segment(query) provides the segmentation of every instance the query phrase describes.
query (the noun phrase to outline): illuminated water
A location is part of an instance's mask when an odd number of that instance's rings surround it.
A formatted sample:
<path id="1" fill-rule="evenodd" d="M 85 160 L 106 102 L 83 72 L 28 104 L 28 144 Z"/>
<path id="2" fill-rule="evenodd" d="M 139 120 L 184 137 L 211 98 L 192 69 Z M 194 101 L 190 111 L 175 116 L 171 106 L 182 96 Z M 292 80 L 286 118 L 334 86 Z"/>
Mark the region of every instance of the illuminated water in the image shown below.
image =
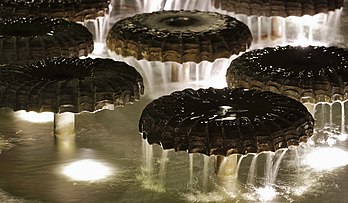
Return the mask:
<path id="1" fill-rule="evenodd" d="M 238 56 L 234 55 L 229 58 L 224 58 L 218 59 L 213 62 L 203 61 L 199 63 L 188 62 L 181 64 L 174 62 L 160 62 L 154 61 L 138 60 L 133 57 L 124 57 L 117 55 L 113 52 L 109 51 L 109 54 L 113 60 L 124 61 L 138 70 L 144 78 L 145 87 L 150 87 L 145 89 L 145 94 L 153 98 L 155 98 L 164 94 L 168 94 L 176 90 L 181 90 L 185 88 L 189 88 L 209 87 L 222 88 L 227 86 L 226 80 L 224 79 L 228 67 L 232 60 Z"/>
<path id="2" fill-rule="evenodd" d="M 226 202 L 238 199 L 256 201 L 276 192 L 275 201 L 306 200 L 306 202 L 328 201 L 334 197 L 342 200 L 348 200 L 348 196 L 343 191 L 348 188 L 347 174 L 348 166 L 342 166 L 327 172 L 317 171 L 301 163 L 307 151 L 312 151 L 311 147 L 303 147 L 299 150 L 292 150 L 284 151 L 283 158 L 278 160 L 283 151 L 275 153 L 267 153 L 258 155 L 238 156 L 238 177 L 225 173 L 224 177 L 215 175 L 215 157 L 209 157 L 197 154 L 189 155 L 185 152 L 164 151 L 158 146 L 149 146 L 143 142 L 137 130 L 137 123 L 141 110 L 151 100 L 144 100 L 130 106 L 109 111 L 103 111 L 92 114 L 81 114 L 76 117 L 76 143 L 55 143 L 52 134 L 52 123 L 33 123 L 16 119 L 10 110 L 1 110 L 0 115 L 0 146 L 5 149 L 0 156 L 0 187 L 4 190 L 0 192 L 0 200 L 19 202 L 45 201 L 54 202 L 171 202 L 211 201 Z M 96 161 L 109 167 L 109 171 L 105 180 L 88 182 L 73 180 L 63 174 L 63 167 L 80 160 L 84 162 Z M 336 146 L 343 147 L 344 152 L 339 152 L 337 157 L 342 156 L 341 162 L 346 165 L 344 158 L 346 151 L 347 143 L 340 141 Z M 79 174 L 87 172 L 88 165 L 81 167 Z M 253 160 L 257 162 L 252 169 Z M 95 172 L 94 175 L 104 175 Z"/>
<path id="3" fill-rule="evenodd" d="M 338 33 L 338 29 L 340 22 L 341 10 L 332 11 L 327 14 L 320 13 L 313 16 L 309 16 L 297 17 L 293 16 L 285 18 L 281 17 L 248 16 L 240 14 L 235 14 L 231 12 L 227 12 L 222 10 L 217 10 L 217 11 L 234 17 L 248 25 L 253 35 L 255 44 L 255 48 L 259 48 L 263 46 L 270 46 L 291 44 L 296 45 L 325 45 L 334 44 L 342 40 L 340 34 Z"/>
<path id="4" fill-rule="evenodd" d="M 209 157 L 197 154 L 189 155 L 185 152 L 163 151 L 159 145 L 149 146 L 141 138 L 138 132 L 138 120 L 142 110 L 151 99 L 143 97 L 141 101 L 113 111 L 106 110 L 92 114 L 85 113 L 76 116 L 76 142 L 55 142 L 52 134 L 53 122 L 34 123 L 16 118 L 11 110 L 4 109 L 0 110 L 0 202 L 30 203 L 35 202 L 161 202 L 256 202 L 264 201 L 275 202 L 348 202 L 348 154 L 348 142 L 345 133 L 347 129 L 347 122 L 344 118 L 348 113 L 347 109 L 343 112 L 341 103 L 316 105 L 314 113 L 317 120 L 315 137 L 307 145 L 294 149 L 272 153 L 263 153 L 258 155 L 236 156 L 230 157 L 230 162 L 220 167 L 225 169 L 216 173 L 216 157 Z M 101 48 L 93 55 L 107 57 L 105 50 Z M 186 85 L 203 86 L 194 80 Z M 348 32 L 347 24 L 341 24 L 343 30 Z M 348 18 L 344 12 L 342 22 L 347 22 Z M 236 168 L 232 169 L 226 166 L 235 164 Z M 191 73 L 196 77 L 194 68 Z M 91 171 L 90 167 L 99 171 Z M 223 81 L 221 76 L 217 81 Z M 74 168 L 78 168 L 77 174 Z"/>
<path id="5" fill-rule="evenodd" d="M 241 14 L 236 14 L 232 12 L 228 12 L 214 7 L 213 0 L 209 1 L 193 0 L 159 0 L 155 1 L 151 0 L 121 0 L 118 4 L 123 6 L 118 6 L 118 8 L 122 8 L 129 12 L 123 12 L 122 16 L 126 17 L 141 12 L 152 12 L 162 10 L 193 10 L 212 11 L 226 14 L 234 17 L 248 25 L 253 35 L 255 43 L 256 41 L 254 48 L 259 48 L 263 46 L 271 46 L 283 44 L 308 45 L 309 44 L 325 45 L 330 44 L 337 44 L 339 40 L 342 43 L 342 37 L 337 31 L 340 24 L 340 18 L 342 10 L 331 11 L 327 14 L 317 14 L 313 16 L 295 17 L 286 17 L 288 18 L 278 17 L 248 16 Z"/>

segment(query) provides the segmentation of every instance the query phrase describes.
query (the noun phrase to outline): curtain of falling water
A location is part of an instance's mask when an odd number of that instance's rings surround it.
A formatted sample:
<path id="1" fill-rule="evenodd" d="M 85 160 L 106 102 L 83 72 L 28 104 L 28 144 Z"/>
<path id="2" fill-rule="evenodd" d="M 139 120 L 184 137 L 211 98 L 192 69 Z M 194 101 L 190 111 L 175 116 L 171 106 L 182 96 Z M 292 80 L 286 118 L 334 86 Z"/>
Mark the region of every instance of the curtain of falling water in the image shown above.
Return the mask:
<path id="1" fill-rule="evenodd" d="M 144 167 L 145 172 L 150 175 L 152 173 L 153 169 L 153 146 L 148 144 L 147 141 L 148 140 L 143 139 L 143 151 L 144 159 L 143 159 L 145 162 Z"/>
<path id="2" fill-rule="evenodd" d="M 110 56 L 115 60 L 120 61 L 124 61 L 137 69 L 144 77 L 146 89 L 144 93 L 153 98 L 157 97 L 164 94 L 168 94 L 174 91 L 186 88 L 192 88 L 196 89 L 199 87 L 212 87 L 219 88 L 226 87 L 225 75 L 231 61 L 238 56 L 234 55 L 229 58 L 222 58 L 218 59 L 213 62 L 203 61 L 197 64 L 198 63 L 189 62 L 181 64 L 174 62 L 164 62 L 154 61 L 138 60 L 133 57 L 122 57 L 109 50 Z"/>
<path id="3" fill-rule="evenodd" d="M 89 31 L 93 34 L 95 43 L 101 43 L 105 41 L 105 38 L 109 28 L 108 25 L 109 25 L 109 21 L 110 19 L 108 14 L 106 14 L 106 15 L 102 17 L 98 17 L 95 19 L 88 19 L 83 22 L 82 23 L 83 26 L 87 27 Z"/>
<path id="4" fill-rule="evenodd" d="M 191 192 L 193 189 L 193 155 L 191 152 L 189 155 L 189 188 Z"/>
<path id="5" fill-rule="evenodd" d="M 159 173 L 160 179 L 160 185 L 163 187 L 165 187 L 166 174 L 167 168 L 166 169 L 168 158 L 167 159 L 168 155 L 168 152 L 171 150 L 163 150 L 162 153 L 162 155 L 160 163 L 160 169 Z"/>
<path id="6" fill-rule="evenodd" d="M 250 165 L 246 184 L 249 185 L 254 185 L 256 180 L 257 172 L 257 158 L 259 154 L 254 154 Z"/>
<path id="7" fill-rule="evenodd" d="M 251 49 L 258 48 L 262 48 L 265 46 L 293 44 L 298 45 L 306 45 L 310 44 L 313 45 L 317 44 L 321 45 L 339 41 L 341 41 L 340 37 L 337 33 L 342 10 L 338 9 L 335 11 L 331 11 L 327 14 L 322 13 L 311 16 L 297 17 L 293 16 L 285 18 L 275 16 L 271 17 L 259 16 L 249 16 L 242 14 L 236 14 L 233 12 L 229 12 L 219 9 L 215 9 L 215 11 L 232 16 L 245 23 L 250 29 L 254 38 L 254 42 Z"/>
<path id="8" fill-rule="evenodd" d="M 273 161 L 275 154 L 273 153 L 266 153 L 266 162 L 264 170 L 265 185 L 269 186 L 270 185 L 271 185 L 272 180 L 271 182 L 273 171 Z"/>
<path id="9" fill-rule="evenodd" d="M 240 157 L 238 161 L 236 170 L 237 172 L 237 176 L 238 178 L 240 166 L 242 162 L 242 160 L 248 155 L 244 155 L 240 156 Z"/>
<path id="10" fill-rule="evenodd" d="M 346 114 L 345 107 L 346 101 L 335 101 L 331 103 L 325 102 L 321 102 L 313 105 L 313 116 L 315 119 L 315 126 L 316 132 L 314 138 L 313 136 L 315 142 L 319 142 L 323 144 L 325 143 L 331 145 L 335 144 L 337 141 L 341 141 L 346 139 L 346 120 L 345 118 Z"/>
<path id="11" fill-rule="evenodd" d="M 345 108 L 344 103 L 346 102 L 340 102 L 341 106 L 341 134 L 345 134 Z"/>
<path id="12" fill-rule="evenodd" d="M 202 181 L 203 179 L 202 188 L 204 192 L 208 192 L 209 176 L 209 166 L 210 158 L 211 157 L 203 155 L 204 159 L 203 174 Z"/>
<path id="13" fill-rule="evenodd" d="M 279 168 L 280 164 L 282 161 L 285 154 L 288 150 L 288 148 L 280 150 L 275 154 L 280 153 L 279 158 L 278 156 L 276 160 L 275 163 L 273 158 L 273 160 L 274 164 L 273 162 L 271 176 L 270 178 L 266 178 L 270 180 L 269 184 L 273 185 L 275 182 L 278 175 Z"/>

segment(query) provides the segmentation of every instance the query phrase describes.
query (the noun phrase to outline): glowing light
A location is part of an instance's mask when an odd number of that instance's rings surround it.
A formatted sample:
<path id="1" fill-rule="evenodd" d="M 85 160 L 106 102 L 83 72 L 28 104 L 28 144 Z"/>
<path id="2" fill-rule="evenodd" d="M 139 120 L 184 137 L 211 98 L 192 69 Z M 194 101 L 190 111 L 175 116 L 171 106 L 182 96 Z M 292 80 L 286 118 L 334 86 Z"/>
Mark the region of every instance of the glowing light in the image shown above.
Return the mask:
<path id="1" fill-rule="evenodd" d="M 324 170 L 332 170 L 336 168 L 348 165 L 348 153 L 345 151 L 341 149 L 337 148 L 320 148 L 313 151 L 307 155 L 303 161 L 303 164 L 307 165 L 314 169 L 319 171 Z"/>
<path id="2" fill-rule="evenodd" d="M 299 187 L 294 189 L 293 192 L 296 196 L 300 196 L 307 192 L 308 188 L 307 186 L 301 186 Z"/>
<path id="3" fill-rule="evenodd" d="M 341 134 L 337 136 L 337 139 L 340 141 L 346 141 L 347 139 L 347 134 Z"/>
<path id="4" fill-rule="evenodd" d="M 86 160 L 82 160 L 74 162 L 64 167 L 63 168 L 63 174 L 67 176 L 73 180 L 82 181 L 95 181 L 104 179 L 112 174 L 112 172 L 110 168 L 103 163 L 89 159 L 84 159 Z"/>
<path id="5" fill-rule="evenodd" d="M 23 110 L 15 112 L 15 116 L 20 119 L 23 120 L 35 123 L 42 123 L 49 122 L 53 122 L 54 118 L 54 114 L 51 112 L 45 112 L 39 113 L 31 111 L 29 112 Z"/>
<path id="6" fill-rule="evenodd" d="M 327 142 L 328 145 L 331 146 L 335 145 L 337 141 L 335 141 L 337 140 L 332 137 L 329 137 L 326 142 Z"/>
<path id="7" fill-rule="evenodd" d="M 270 186 L 266 186 L 261 188 L 256 188 L 256 192 L 259 197 L 262 201 L 268 201 L 273 200 L 276 196 L 276 192 L 274 188 Z"/>

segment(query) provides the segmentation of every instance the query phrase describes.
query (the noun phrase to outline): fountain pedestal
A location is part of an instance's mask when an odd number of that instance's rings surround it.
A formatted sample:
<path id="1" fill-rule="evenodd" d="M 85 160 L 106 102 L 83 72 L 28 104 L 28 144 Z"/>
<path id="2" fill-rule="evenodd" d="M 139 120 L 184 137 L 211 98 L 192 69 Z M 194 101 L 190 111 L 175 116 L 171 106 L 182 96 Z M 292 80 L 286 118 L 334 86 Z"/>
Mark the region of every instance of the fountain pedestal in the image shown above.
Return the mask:
<path id="1" fill-rule="evenodd" d="M 62 113 L 58 114 L 58 113 L 54 115 L 54 135 L 56 139 L 70 139 L 75 136 L 75 117 L 74 113 L 66 112 L 67 113 Z"/>

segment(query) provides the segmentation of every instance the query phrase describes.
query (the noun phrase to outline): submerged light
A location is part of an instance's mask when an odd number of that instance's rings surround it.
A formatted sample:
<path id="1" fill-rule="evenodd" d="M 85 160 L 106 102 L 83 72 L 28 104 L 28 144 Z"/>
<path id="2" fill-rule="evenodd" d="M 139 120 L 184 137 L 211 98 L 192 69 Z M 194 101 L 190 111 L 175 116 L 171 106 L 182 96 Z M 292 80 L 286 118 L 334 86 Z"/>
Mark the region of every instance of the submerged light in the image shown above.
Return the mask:
<path id="1" fill-rule="evenodd" d="M 96 181 L 105 179 L 109 176 L 112 175 L 112 171 L 110 167 L 109 167 L 104 163 L 90 159 L 83 159 L 85 160 L 81 160 L 73 162 L 63 167 L 63 169 L 62 173 L 73 180 L 82 181 Z"/>
<path id="2" fill-rule="evenodd" d="M 314 169 L 318 171 L 327 170 L 332 170 L 337 168 L 340 167 L 348 165 L 348 152 L 345 151 L 339 148 L 333 148 L 328 147 L 324 148 L 319 148 L 314 150 L 307 155 L 303 161 L 303 164 L 307 165 Z"/>
<path id="3" fill-rule="evenodd" d="M 255 191 L 256 189 L 256 194 L 259 196 L 260 200 L 264 201 L 268 201 L 272 200 L 277 196 L 276 191 L 273 187 L 269 186 L 265 186 L 265 187 L 256 188 Z"/>
<path id="4" fill-rule="evenodd" d="M 50 112 L 43 112 L 39 113 L 32 111 L 26 112 L 28 111 L 22 110 L 15 112 L 16 117 L 21 120 L 30 121 L 28 122 L 38 123 L 53 122 L 54 118 L 54 113 Z"/>

